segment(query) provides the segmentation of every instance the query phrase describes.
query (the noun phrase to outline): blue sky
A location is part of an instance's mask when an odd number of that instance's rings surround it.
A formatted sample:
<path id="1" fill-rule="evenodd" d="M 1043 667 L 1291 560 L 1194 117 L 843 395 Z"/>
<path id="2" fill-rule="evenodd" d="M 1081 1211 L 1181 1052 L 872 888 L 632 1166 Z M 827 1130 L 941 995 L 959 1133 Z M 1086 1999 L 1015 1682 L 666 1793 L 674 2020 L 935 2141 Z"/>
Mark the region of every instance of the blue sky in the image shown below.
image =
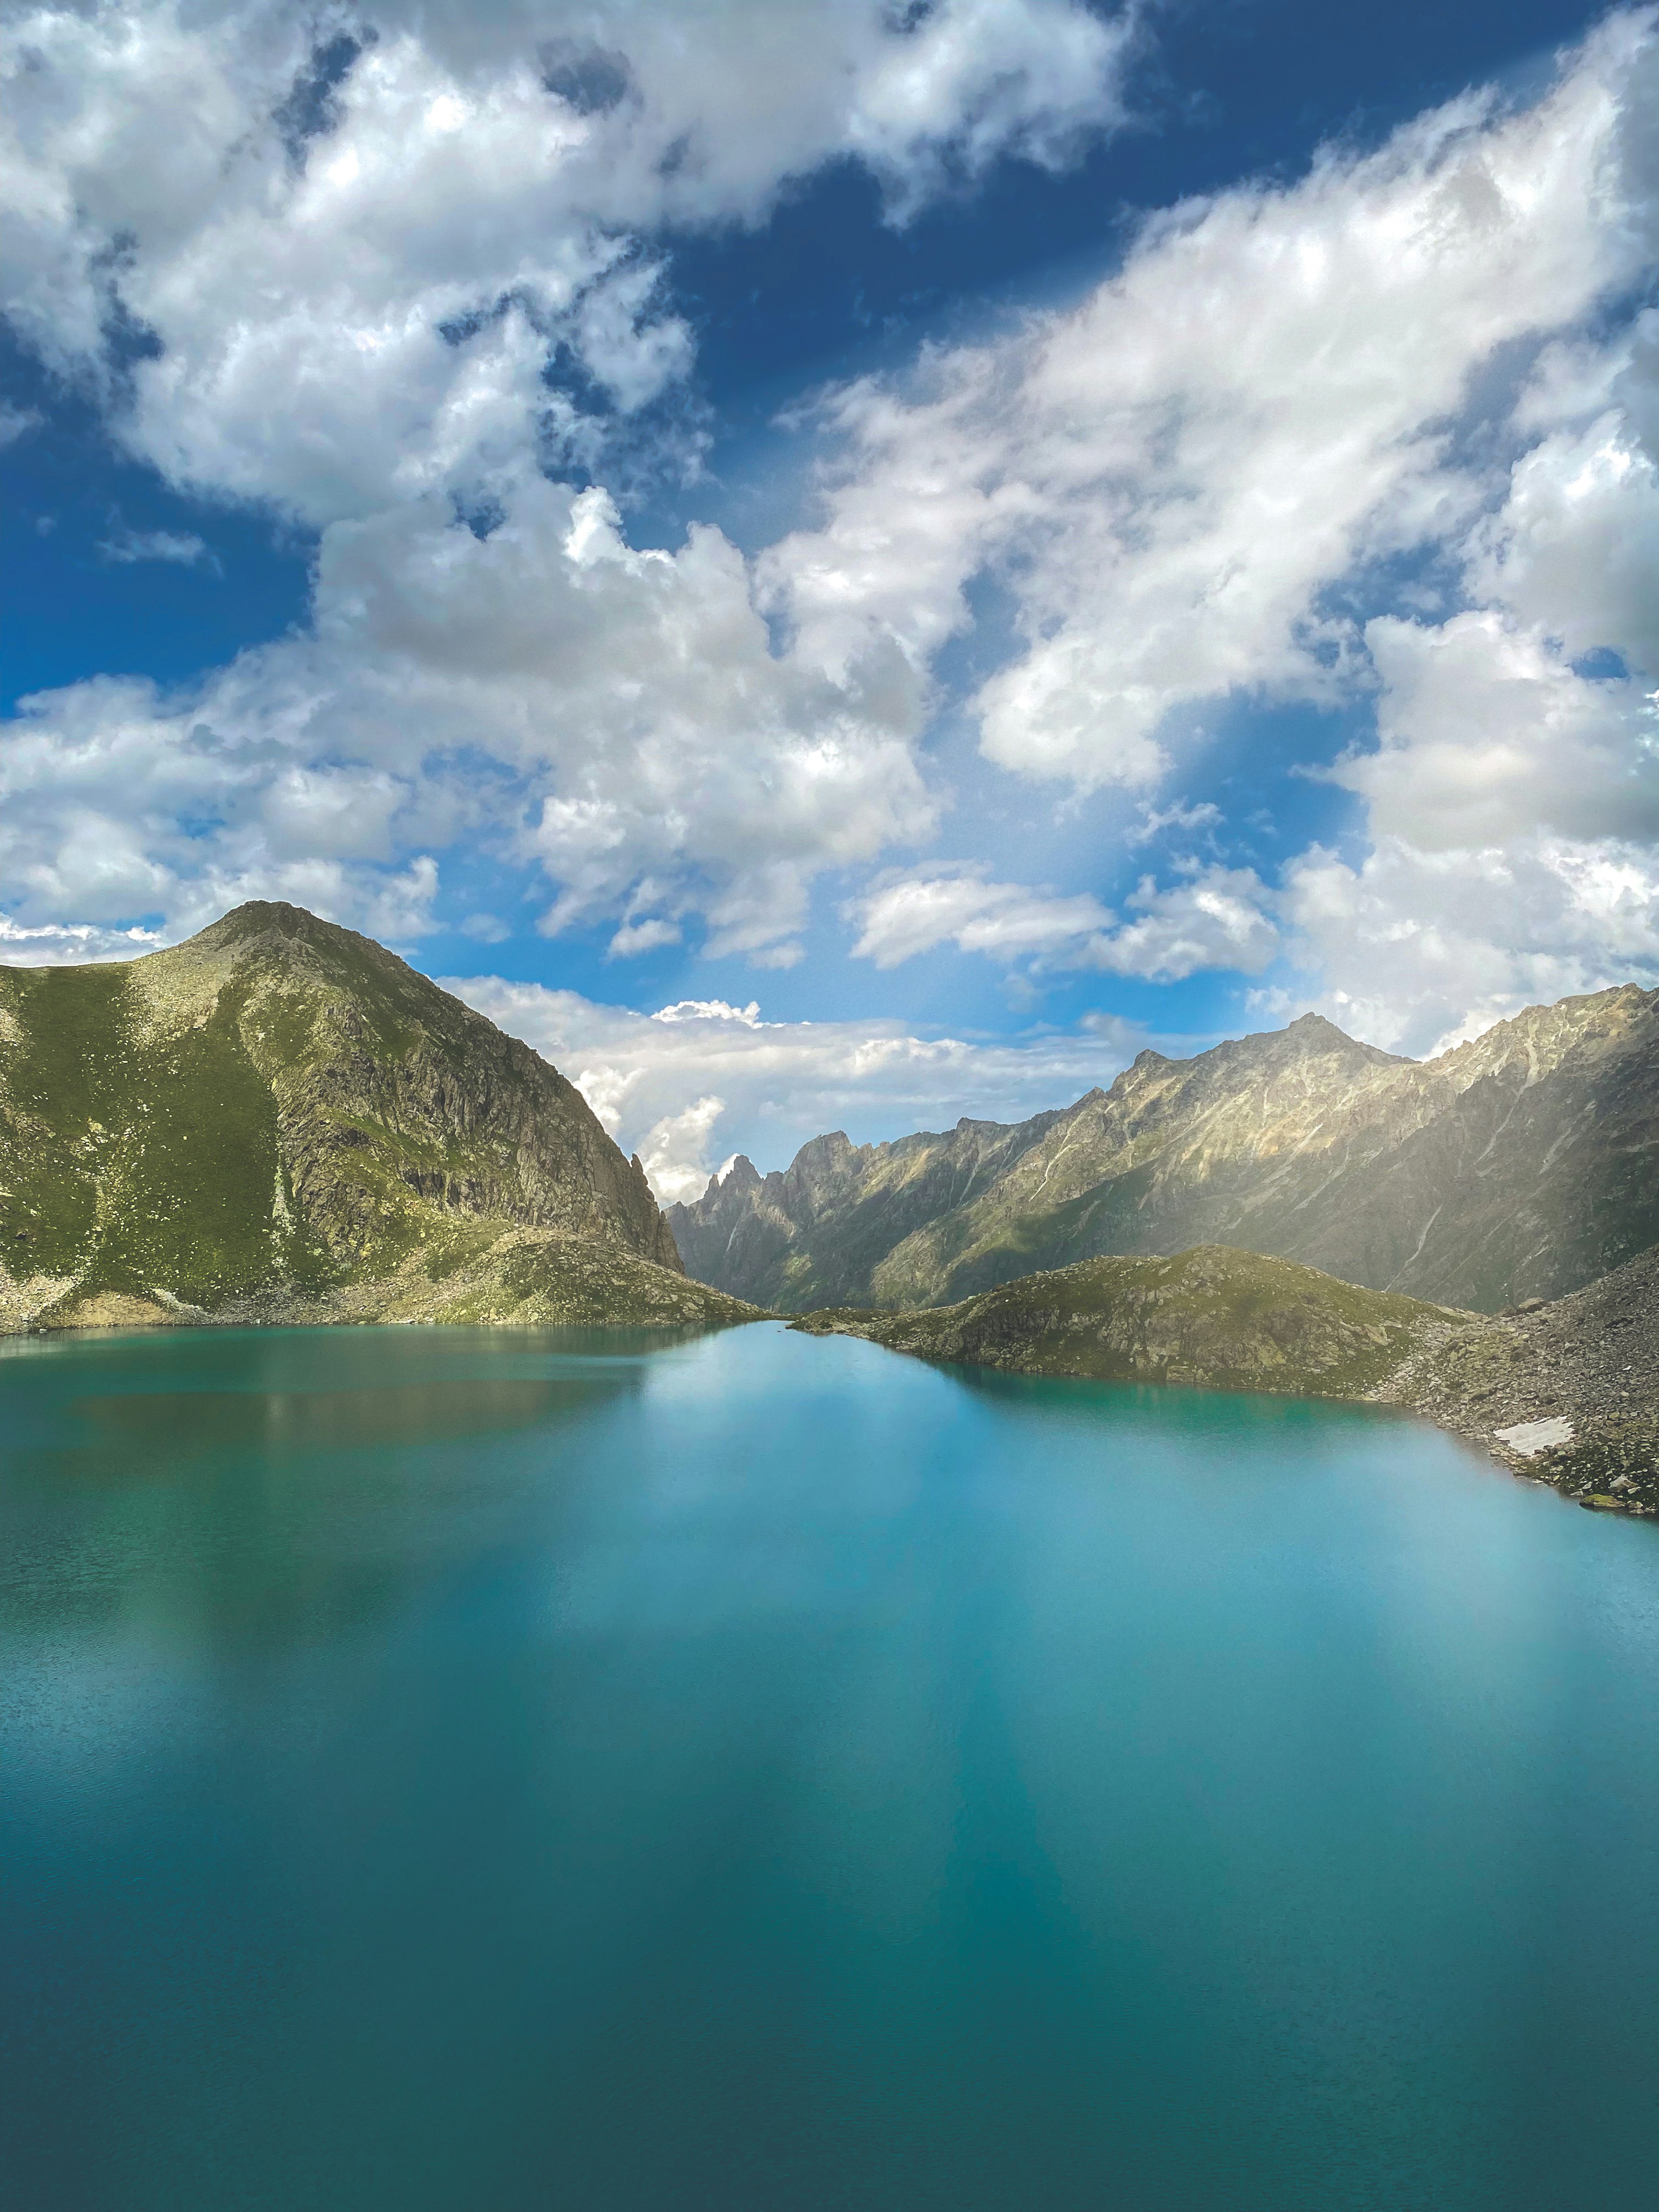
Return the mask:
<path id="1" fill-rule="evenodd" d="M 813 1 L 190 9 L 128 3 L 8 18 L 9 265 L 1 346 L 8 618 L 0 763 L 0 957 L 104 958 L 184 936 L 244 896 L 288 896 L 383 938 L 550 1053 L 673 1196 L 740 1147 L 769 1167 L 822 1127 L 867 1137 L 1064 1102 L 1150 1041 L 1182 1050 L 1313 1007 L 1393 1050 L 1428 1052 L 1536 1000 L 1659 975 L 1657 125 L 1653 15 L 1545 5 L 1339 11 L 1251 0 L 1117 11 L 1074 0 Z"/>

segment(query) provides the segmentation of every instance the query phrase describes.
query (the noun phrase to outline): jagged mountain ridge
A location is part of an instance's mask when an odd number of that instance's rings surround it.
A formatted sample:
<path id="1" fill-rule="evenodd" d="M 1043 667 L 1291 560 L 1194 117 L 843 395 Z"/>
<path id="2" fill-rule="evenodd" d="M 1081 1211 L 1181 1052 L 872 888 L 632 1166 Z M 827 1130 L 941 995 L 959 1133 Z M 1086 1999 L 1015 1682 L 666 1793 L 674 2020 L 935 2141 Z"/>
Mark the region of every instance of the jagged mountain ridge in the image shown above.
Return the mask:
<path id="1" fill-rule="evenodd" d="M 1216 1243 L 1299 1261 L 1357 1285 L 1479 1310 L 1574 1291 L 1659 1239 L 1659 994 L 1626 986 L 1530 1009 L 1433 1060 L 1418 1063 L 1358 1042 L 1316 1015 L 1180 1061 L 1146 1051 L 1109 1087 L 1016 1126 L 963 1121 L 954 1131 L 855 1148 L 840 1133 L 814 1139 L 785 1172 L 762 1176 L 743 1158 L 695 1205 L 672 1207 L 668 1216 L 690 1272 L 711 1285 L 788 1311 L 841 1305 L 892 1310 L 951 1304 L 1018 1276 L 1112 1254 L 1154 1255 Z"/>
<path id="2" fill-rule="evenodd" d="M 691 1320 L 730 1306 L 688 1279 L 639 1162 L 623 1158 L 574 1086 L 534 1053 L 371 940 L 281 902 L 240 906 L 185 944 L 129 962 L 0 973 L 0 1326 L 242 1311 L 323 1318 L 343 1298 L 350 1318 L 374 1317 L 379 1287 L 411 1317 L 436 1317 L 460 1297 L 469 1318 L 572 1316 Z"/>

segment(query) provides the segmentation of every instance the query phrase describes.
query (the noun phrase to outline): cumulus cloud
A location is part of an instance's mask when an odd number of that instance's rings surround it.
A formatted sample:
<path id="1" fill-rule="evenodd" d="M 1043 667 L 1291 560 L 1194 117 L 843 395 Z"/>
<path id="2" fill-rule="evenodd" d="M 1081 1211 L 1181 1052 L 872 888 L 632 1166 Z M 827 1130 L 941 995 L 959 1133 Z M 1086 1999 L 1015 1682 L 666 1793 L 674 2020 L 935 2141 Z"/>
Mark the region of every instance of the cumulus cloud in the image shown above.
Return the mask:
<path id="1" fill-rule="evenodd" d="M 966 586 L 977 575 L 1000 580 L 1022 641 L 974 698 L 983 755 L 1022 778 L 1139 790 L 1145 825 L 1200 826 L 1173 779 L 1200 774 L 1214 708 L 1231 698 L 1376 705 L 1376 738 L 1337 763 L 1306 762 L 1355 796 L 1355 844 L 1341 856 L 1311 848 L 1270 888 L 1224 861 L 1226 825 L 1208 820 L 1215 864 L 1141 884 L 1121 927 L 1071 900 L 993 881 L 988 869 L 921 870 L 876 886 L 859 908 L 862 952 L 888 963 L 933 945 L 1170 978 L 1199 965 L 1255 969 L 1286 940 L 1317 1000 L 1382 1041 L 1422 1047 L 1482 1008 L 1492 1019 L 1538 993 L 1651 975 L 1659 644 L 1659 314 L 1628 310 L 1659 259 L 1659 52 L 1651 11 L 1609 18 L 1528 109 L 1472 94 L 1412 124 L 1373 154 L 1328 149 L 1299 183 L 1237 188 L 1149 222 L 1120 271 L 1067 312 L 1032 317 L 1010 335 L 930 354 L 908 381 L 866 380 L 834 396 L 823 415 L 842 450 L 824 481 L 824 519 L 773 549 L 763 584 L 808 654 L 840 667 L 871 631 L 892 635 L 919 667 L 970 620 Z"/>
<path id="2" fill-rule="evenodd" d="M 1382 685 L 1377 715 L 1378 746 L 1337 767 L 1335 777 L 1363 797 L 1372 836 L 1405 839 L 1424 850 L 1486 849 L 1536 832 L 1585 842 L 1618 836 L 1646 842 L 1659 838 L 1659 756 L 1653 708 L 1630 682 L 1579 677 L 1537 629 L 1517 627 L 1495 609 L 1462 613 L 1437 626 L 1378 618 L 1367 627 L 1366 641 Z"/>
<path id="3" fill-rule="evenodd" d="M 855 1135 L 951 1126 L 961 1115 L 1012 1121 L 1069 1101 L 1095 1084 L 1106 1084 L 1148 1039 L 1132 1025 L 1104 1016 L 1073 1030 L 997 1041 L 919 1033 L 899 1021 L 768 1023 L 756 1003 L 739 1007 L 717 1000 L 677 1002 L 650 1015 L 597 1004 L 574 993 L 488 976 L 442 980 L 446 988 L 542 1052 L 581 1089 L 606 1127 L 627 1150 L 638 1150 L 661 1199 L 700 1195 L 714 1167 L 744 1150 L 764 1170 L 784 1165 L 803 1141 L 839 1125 Z"/>
<path id="4" fill-rule="evenodd" d="M 655 1194 L 664 1205 L 695 1200 L 702 1194 L 708 1180 L 708 1161 L 713 1129 L 725 1111 L 726 1101 L 710 1094 L 698 1099 L 679 1113 L 661 1118 L 649 1131 L 641 1149 L 641 1160 Z"/>
<path id="5" fill-rule="evenodd" d="M 1190 865 L 1173 884 L 1160 889 L 1152 876 L 1144 877 L 1125 902 L 1134 918 L 1124 922 L 1091 896 L 1062 896 L 990 879 L 984 870 L 966 866 L 926 868 L 890 876 L 848 909 L 862 927 L 854 952 L 888 969 L 945 942 L 1012 966 L 1028 961 L 1035 972 L 1090 969 L 1157 981 L 1179 981 L 1202 968 L 1228 968 L 1254 974 L 1267 965 L 1279 948 L 1270 894 L 1251 870 Z"/>
<path id="6" fill-rule="evenodd" d="M 900 212 L 1004 151 L 1054 165 L 1085 131 L 1115 121 L 1125 34 L 1076 0 L 944 0 L 912 22 L 878 0 L 826 0 L 781 10 L 766 0 L 692 0 L 592 8 L 382 4 L 367 29 L 321 28 L 274 0 L 185 8 L 167 0 L 26 9 L 7 27 L 3 70 L 27 92 L 8 101 L 0 182 L 11 216 L 5 312 L 52 367 L 102 386 L 127 444 L 178 483 L 274 501 L 318 525 L 441 485 L 484 497 L 496 477 L 541 458 L 592 459 L 605 420 L 558 366 L 567 356 L 625 414 L 647 404 L 688 368 L 690 331 L 659 299 L 659 267 L 639 241 L 667 226 L 759 218 L 786 181 L 840 155 L 872 166 Z"/>
<path id="7" fill-rule="evenodd" d="M 678 554 L 631 548 L 609 496 L 532 478 L 518 488 L 495 529 L 482 538 L 434 497 L 329 526 L 320 541 L 313 630 L 260 648 L 176 695 L 137 680 L 102 678 L 29 699 L 0 744 L 0 866 L 24 921 L 160 914 L 180 927 L 202 922 L 234 896 L 288 896 L 362 926 L 391 903 L 403 939 L 430 905 L 442 853 L 459 839 L 544 869 L 555 894 L 542 916 L 549 933 L 599 915 L 619 918 L 611 950 L 622 957 L 674 940 L 688 915 L 704 916 L 711 949 L 787 957 L 816 872 L 872 859 L 891 841 L 927 835 L 933 813 L 909 745 L 921 714 L 916 683 L 899 654 L 878 651 L 841 683 L 772 646 L 741 555 L 717 530 L 695 528 Z M 420 853 L 418 883 L 398 872 Z"/>
<path id="8" fill-rule="evenodd" d="M 1190 712 L 1234 690 L 1334 701 L 1363 670 L 1361 626 L 1330 590 L 1369 562 L 1439 543 L 1478 519 L 1482 489 L 1451 435 L 1475 378 L 1502 349 L 1559 332 L 1639 272 L 1649 245 L 1624 218 L 1624 138 L 1659 87 L 1644 23 L 1623 17 L 1598 33 L 1545 100 L 1516 114 L 1472 95 L 1421 118 L 1369 155 L 1328 150 L 1295 185 L 1242 187 L 1176 210 L 1147 224 L 1122 269 L 1068 312 L 1041 316 L 1010 337 L 933 353 L 908 391 L 869 380 L 840 393 L 826 416 L 845 443 L 822 527 L 787 538 L 771 556 L 768 582 L 811 649 L 836 666 L 866 626 L 889 629 L 920 659 L 967 620 L 964 584 L 988 568 L 1006 582 L 1024 647 L 982 685 L 975 702 L 985 755 L 1020 775 L 1146 788 L 1166 773 Z"/>
<path id="9" fill-rule="evenodd" d="M 813 878 L 927 847 L 943 805 L 920 765 L 941 647 L 998 586 L 1016 644 L 970 700 L 987 775 L 1133 793 L 1140 819 L 1085 889 L 1031 889 L 987 859 L 878 876 L 847 908 L 861 955 L 889 966 L 941 944 L 1010 963 L 1170 980 L 1206 965 L 1254 974 L 1285 947 L 1339 1019 L 1413 1047 L 1520 997 L 1656 970 L 1652 963 L 1659 538 L 1659 314 L 1632 311 L 1656 259 L 1659 56 L 1650 12 L 1610 16 L 1528 107 L 1471 94 L 1370 150 L 1327 149 L 1299 181 L 1241 185 L 1149 220 L 1117 271 L 1073 307 L 836 393 L 814 418 L 836 444 L 819 517 L 751 564 L 716 530 L 666 552 L 632 546 L 608 493 L 549 479 L 605 473 L 617 423 L 672 392 L 692 355 L 663 285 L 675 225 L 755 220 L 791 176 L 850 156 L 882 177 L 892 221 L 1006 151 L 1054 164 L 1115 115 L 1125 33 L 1073 0 L 944 0 L 929 10 L 739 0 L 568 10 L 390 0 L 366 34 L 311 31 L 288 9 L 131 3 L 26 12 L 9 34 L 30 97 L 11 101 L 12 318 L 46 360 L 100 392 L 120 437 L 178 482 L 285 508 L 319 532 L 313 623 L 177 693 L 110 677 L 31 701 L 0 751 L 0 871 L 21 925 L 194 924 L 239 895 L 275 891 L 400 938 L 423 926 L 453 843 L 544 872 L 546 931 L 604 921 L 617 960 L 686 938 L 777 965 L 796 958 Z M 1196 783 L 1220 702 L 1376 704 L 1375 735 L 1345 756 L 1299 763 L 1346 791 L 1354 810 L 1340 851 L 1312 847 L 1265 884 Z M 698 1101 L 739 1095 L 690 1063 L 637 1132 L 684 1156 Z M 1202 829 L 1205 852 L 1103 899 L 1137 840 Z"/>
<path id="10" fill-rule="evenodd" d="M 1426 851 L 1413 842 L 1383 836 L 1358 863 L 1314 846 L 1291 866 L 1285 889 L 1287 919 L 1302 933 L 1322 983 L 1310 991 L 1278 994 L 1258 1003 L 1278 1013 L 1316 1005 L 1350 1032 L 1394 1049 L 1426 1054 L 1475 1034 L 1525 1006 L 1629 981 L 1659 984 L 1659 864 L 1652 849 L 1613 838 L 1589 844 L 1533 835 L 1500 848 Z"/>
<path id="11" fill-rule="evenodd" d="M 696 913 L 712 949 L 787 965 L 815 873 L 929 833 L 933 812 L 913 757 L 925 686 L 888 640 L 830 672 L 771 647 L 742 556 L 717 530 L 695 530 L 678 554 L 631 548 L 609 494 L 559 485 L 612 458 L 616 426 L 684 378 L 692 335 L 665 301 L 660 240 L 678 228 L 763 216 L 785 182 L 836 157 L 862 161 L 883 179 L 895 220 L 1006 152 L 1053 167 L 1115 118 L 1127 32 L 1078 0 L 948 0 L 918 14 L 864 0 L 779 9 L 760 0 L 591 9 L 386 4 L 351 29 L 275 6 L 124 3 L 26 9 L 7 27 L 4 67 L 28 95 L 9 102 L 0 178 L 13 218 L 4 312 L 49 366 L 98 392 L 118 437 L 178 486 L 272 505 L 320 531 L 313 627 L 177 693 L 108 678 L 28 702 L 0 762 L 7 890 L 24 917 L 155 914 L 189 927 L 232 895 L 278 890 L 361 923 L 391 912 L 404 934 L 430 907 L 435 857 L 457 836 L 547 871 L 546 930 L 609 915 L 617 958 L 676 941 Z M 100 550 L 112 562 L 209 560 L 193 536 L 116 530 Z"/>
<path id="12" fill-rule="evenodd" d="M 1648 354 L 1619 346 L 1607 349 L 1620 372 L 1610 382 L 1618 400 L 1583 424 L 1567 416 L 1515 461 L 1504 503 L 1471 534 L 1467 566 L 1468 588 L 1475 598 L 1504 607 L 1516 621 L 1553 639 L 1569 657 L 1615 646 L 1631 665 L 1659 679 L 1659 465 L 1638 431 L 1638 417 L 1653 369 Z M 1522 401 L 1522 420 L 1536 418 L 1530 394 Z M 1659 334 L 1659 311 L 1642 319 Z"/>
<path id="13" fill-rule="evenodd" d="M 1279 904 L 1295 954 L 1316 981 L 1304 998 L 1367 1039 L 1411 1051 L 1433 1050 L 1532 1004 L 1627 981 L 1659 984 L 1659 714 L 1633 680 L 1580 677 L 1563 658 L 1559 642 L 1485 609 L 1435 625 L 1376 621 L 1367 634 L 1382 683 L 1377 748 L 1342 761 L 1333 773 L 1364 799 L 1370 847 L 1360 858 L 1344 858 L 1316 845 L 1291 864 Z"/>

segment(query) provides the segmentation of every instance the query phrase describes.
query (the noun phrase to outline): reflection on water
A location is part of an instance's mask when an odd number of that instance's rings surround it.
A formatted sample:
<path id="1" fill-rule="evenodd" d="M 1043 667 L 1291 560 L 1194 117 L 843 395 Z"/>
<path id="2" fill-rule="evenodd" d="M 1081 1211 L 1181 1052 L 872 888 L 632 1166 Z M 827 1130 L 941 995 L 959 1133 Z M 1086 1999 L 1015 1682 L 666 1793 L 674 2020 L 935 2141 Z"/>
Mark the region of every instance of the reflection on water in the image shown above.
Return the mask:
<path id="1" fill-rule="evenodd" d="M 7 1559 L 0 1568 L 0 1626 L 47 1614 L 58 1626 L 118 1624 L 173 1643 L 206 1637 L 248 1654 L 363 1627 L 409 1598 L 413 1585 L 441 1564 L 470 1522 L 475 1537 L 501 1498 L 465 1446 L 518 1434 L 532 1448 L 538 1490 L 555 1495 L 564 1437 L 601 1407 L 641 1389 L 647 1357 L 663 1352 L 663 1337 L 648 1332 L 447 1332 L 440 1341 L 404 1332 L 283 1331 L 33 1341 L 33 1359 L 5 1369 Z"/>
<path id="2" fill-rule="evenodd" d="M 592 1380 L 557 1382 L 495 1378 L 298 1391 L 205 1391 L 101 1395 L 72 1401 L 67 1411 L 92 1431 L 78 1458 L 90 1470 L 217 1452 L 230 1448 L 270 1456 L 438 1442 L 550 1421 L 563 1413 L 582 1409 L 607 1387 Z"/>
<path id="3" fill-rule="evenodd" d="M 555 1332 L 255 1332 L 29 1344 L 0 1365 L 0 2154 L 27 2206 L 493 2212 L 1021 2212 L 1646 2211 L 1659 2143 L 1650 2054 L 1659 2045 L 1659 1542 L 1501 1478 L 1428 1430 L 1363 1409 L 934 1371 L 847 1340 L 805 1340 L 767 1326 L 686 1340 Z"/>

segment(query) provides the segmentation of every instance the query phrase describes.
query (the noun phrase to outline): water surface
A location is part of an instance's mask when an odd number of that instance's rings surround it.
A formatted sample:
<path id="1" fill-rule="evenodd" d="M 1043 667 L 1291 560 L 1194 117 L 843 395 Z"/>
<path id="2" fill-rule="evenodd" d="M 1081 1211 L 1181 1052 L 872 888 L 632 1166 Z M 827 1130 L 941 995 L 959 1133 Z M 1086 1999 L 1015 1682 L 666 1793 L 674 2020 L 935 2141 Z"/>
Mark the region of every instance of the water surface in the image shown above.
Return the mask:
<path id="1" fill-rule="evenodd" d="M 1591 1516 L 1502 1475 L 1420 1425 L 1363 1409 L 939 1372 L 849 1340 L 805 1340 L 769 1325 L 689 1340 L 567 1332 L 229 1332 L 6 1343 L 0 1363 L 0 2162 L 27 2212 L 1649 2212 L 1659 2150 L 1659 1529 Z"/>

